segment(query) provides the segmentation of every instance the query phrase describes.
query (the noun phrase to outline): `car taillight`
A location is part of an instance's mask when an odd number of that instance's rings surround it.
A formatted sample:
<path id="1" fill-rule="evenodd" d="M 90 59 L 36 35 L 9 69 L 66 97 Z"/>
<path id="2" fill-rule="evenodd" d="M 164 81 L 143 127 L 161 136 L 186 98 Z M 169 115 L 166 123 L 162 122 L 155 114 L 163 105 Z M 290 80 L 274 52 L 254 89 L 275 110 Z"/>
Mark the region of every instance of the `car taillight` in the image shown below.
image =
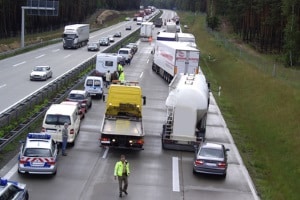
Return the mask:
<path id="1" fill-rule="evenodd" d="M 219 162 L 217 166 L 220 168 L 226 168 L 226 166 L 227 166 L 225 162 L 220 162 L 220 164 Z"/>
<path id="2" fill-rule="evenodd" d="M 23 156 L 21 159 L 20 157 L 19 164 L 24 164 L 28 162 L 24 159 L 24 158 Z"/>
<path id="3" fill-rule="evenodd" d="M 46 128 L 42 127 L 41 133 L 42 132 L 46 132 Z"/>
<path id="4" fill-rule="evenodd" d="M 194 164 L 197 165 L 203 165 L 205 163 L 201 160 L 197 159 L 198 160 L 194 161 Z"/>
<path id="5" fill-rule="evenodd" d="M 140 145 L 144 144 L 144 140 L 142 139 L 140 139 L 135 142 L 138 144 L 142 144 Z"/>
<path id="6" fill-rule="evenodd" d="M 70 134 L 74 134 L 75 133 L 74 129 L 70 129 Z"/>
<path id="7" fill-rule="evenodd" d="M 109 138 L 99 138 L 99 140 L 104 141 L 109 141 Z"/>
<path id="8" fill-rule="evenodd" d="M 48 161 L 47 163 L 50 165 L 55 165 L 56 163 L 56 161 Z"/>

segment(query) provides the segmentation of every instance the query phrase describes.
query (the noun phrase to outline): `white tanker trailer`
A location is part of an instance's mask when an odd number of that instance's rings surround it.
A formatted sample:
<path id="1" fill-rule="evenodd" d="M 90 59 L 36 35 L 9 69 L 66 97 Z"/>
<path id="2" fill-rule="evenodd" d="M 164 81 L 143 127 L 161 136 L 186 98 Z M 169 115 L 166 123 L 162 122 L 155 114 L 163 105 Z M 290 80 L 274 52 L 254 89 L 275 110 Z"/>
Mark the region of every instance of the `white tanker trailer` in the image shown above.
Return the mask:
<path id="1" fill-rule="evenodd" d="M 167 114 L 167 120 L 163 126 L 162 139 L 162 147 L 165 149 L 188 150 L 194 150 L 194 146 L 205 140 L 206 124 L 207 115 L 209 103 L 209 83 L 206 82 L 205 76 L 201 73 L 197 74 L 177 74 L 169 85 L 169 94 L 166 100 Z"/>

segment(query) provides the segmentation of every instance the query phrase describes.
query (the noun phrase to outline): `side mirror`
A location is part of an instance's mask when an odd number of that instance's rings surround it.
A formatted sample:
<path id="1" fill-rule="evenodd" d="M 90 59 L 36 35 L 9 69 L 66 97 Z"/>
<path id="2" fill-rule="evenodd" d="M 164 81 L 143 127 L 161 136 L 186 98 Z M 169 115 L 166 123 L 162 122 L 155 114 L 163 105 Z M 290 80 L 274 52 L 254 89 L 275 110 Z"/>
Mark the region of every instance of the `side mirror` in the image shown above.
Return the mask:
<path id="1" fill-rule="evenodd" d="M 143 100 L 143 105 L 146 105 L 146 96 L 142 96 Z"/>

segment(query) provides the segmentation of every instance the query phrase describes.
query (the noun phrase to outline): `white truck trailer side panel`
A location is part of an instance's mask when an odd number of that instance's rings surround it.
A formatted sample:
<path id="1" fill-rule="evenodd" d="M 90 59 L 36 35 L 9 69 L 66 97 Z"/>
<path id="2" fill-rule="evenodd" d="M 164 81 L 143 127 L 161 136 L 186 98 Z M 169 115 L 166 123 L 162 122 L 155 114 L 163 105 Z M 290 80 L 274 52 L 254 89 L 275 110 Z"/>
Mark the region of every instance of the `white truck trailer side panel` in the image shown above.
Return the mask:
<path id="1" fill-rule="evenodd" d="M 198 69 L 199 59 L 200 55 L 200 51 L 199 50 L 181 43 L 180 42 L 164 41 L 156 41 L 155 46 L 154 60 L 153 62 L 161 68 L 168 73 L 173 76 L 177 73 L 197 73 Z"/>

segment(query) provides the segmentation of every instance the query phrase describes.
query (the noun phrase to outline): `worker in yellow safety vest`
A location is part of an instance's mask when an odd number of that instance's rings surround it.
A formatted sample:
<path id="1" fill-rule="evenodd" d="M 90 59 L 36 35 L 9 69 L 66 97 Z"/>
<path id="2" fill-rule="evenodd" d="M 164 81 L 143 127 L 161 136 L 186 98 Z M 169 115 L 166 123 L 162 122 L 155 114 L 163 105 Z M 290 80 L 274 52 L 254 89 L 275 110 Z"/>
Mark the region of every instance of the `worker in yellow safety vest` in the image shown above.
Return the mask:
<path id="1" fill-rule="evenodd" d="M 121 71 L 119 75 L 119 79 L 118 80 L 122 83 L 126 82 L 125 81 L 125 75 L 123 71 Z"/>
<path id="2" fill-rule="evenodd" d="M 128 179 L 128 175 L 129 177 L 130 171 L 129 164 L 125 158 L 125 155 L 121 155 L 120 161 L 116 162 L 114 170 L 114 176 L 116 180 L 118 176 L 119 186 L 119 197 L 122 197 L 122 192 L 124 192 L 127 196 Z M 122 184 L 124 181 L 124 187 Z"/>
<path id="3" fill-rule="evenodd" d="M 121 63 L 119 61 L 118 63 L 117 70 L 119 74 L 120 75 L 123 70 L 123 67 Z"/>

